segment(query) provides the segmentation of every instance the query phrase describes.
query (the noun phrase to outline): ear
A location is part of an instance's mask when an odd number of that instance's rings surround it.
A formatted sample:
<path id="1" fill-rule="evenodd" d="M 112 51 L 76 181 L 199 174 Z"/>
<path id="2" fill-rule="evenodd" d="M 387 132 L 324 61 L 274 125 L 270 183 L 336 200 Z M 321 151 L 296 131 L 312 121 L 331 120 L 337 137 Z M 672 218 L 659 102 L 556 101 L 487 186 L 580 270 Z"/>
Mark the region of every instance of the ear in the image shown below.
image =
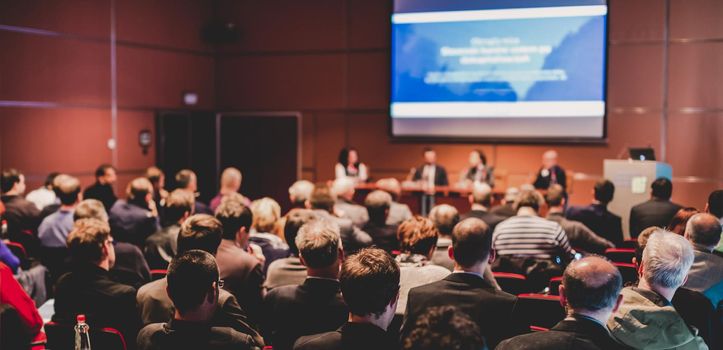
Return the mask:
<path id="1" fill-rule="evenodd" d="M 496 251 L 495 249 L 491 249 L 489 254 L 488 261 L 488 262 L 490 265 L 495 261 L 496 257 Z"/>
<path id="2" fill-rule="evenodd" d="M 454 257 L 454 251 L 453 246 L 450 245 L 448 248 L 448 257 L 452 260 L 454 261 L 455 260 Z"/>
<path id="3" fill-rule="evenodd" d="M 304 203 L 306 209 L 311 209 L 311 205 L 310 200 L 307 199 Z"/>
<path id="4" fill-rule="evenodd" d="M 639 279 L 642 279 L 644 266 L 643 260 L 642 262 L 641 260 L 638 266 L 638 271 L 637 269 Z"/>
<path id="5" fill-rule="evenodd" d="M 623 300 L 623 295 L 621 294 L 619 294 L 613 308 L 612 312 L 615 313 L 619 308 Z"/>
<path id="6" fill-rule="evenodd" d="M 345 258 L 345 254 L 343 249 L 344 248 L 340 247 L 338 249 L 337 255 L 338 253 L 338 260 L 341 262 L 343 262 Z"/>
<path id="7" fill-rule="evenodd" d="M 560 303 L 563 308 L 565 308 L 567 304 L 566 290 L 562 284 L 561 283 L 558 287 L 558 291 L 559 295 Z"/>
<path id="8" fill-rule="evenodd" d="M 241 236 L 245 235 L 247 232 L 246 228 L 245 227 L 241 227 L 237 232 L 236 237 L 237 240 L 240 240 Z"/>
<path id="9" fill-rule="evenodd" d="M 474 203 L 474 199 L 472 194 L 468 195 L 468 200 L 470 204 L 473 204 Z"/>

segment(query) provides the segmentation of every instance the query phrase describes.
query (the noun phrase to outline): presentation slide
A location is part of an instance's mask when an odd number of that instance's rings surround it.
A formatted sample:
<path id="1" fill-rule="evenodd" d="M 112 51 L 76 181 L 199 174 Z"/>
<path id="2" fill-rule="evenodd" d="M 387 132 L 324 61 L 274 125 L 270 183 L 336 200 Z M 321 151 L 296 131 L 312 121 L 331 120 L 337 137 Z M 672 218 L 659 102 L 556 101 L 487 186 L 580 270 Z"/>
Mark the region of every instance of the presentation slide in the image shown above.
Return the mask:
<path id="1" fill-rule="evenodd" d="M 606 44 L 607 6 L 606 1 L 566 0 L 496 0 L 492 1 L 428 0 L 396 0 L 392 21 L 392 61 L 390 109 L 393 135 L 421 137 L 455 137 L 487 139 L 602 139 L 605 131 Z"/>

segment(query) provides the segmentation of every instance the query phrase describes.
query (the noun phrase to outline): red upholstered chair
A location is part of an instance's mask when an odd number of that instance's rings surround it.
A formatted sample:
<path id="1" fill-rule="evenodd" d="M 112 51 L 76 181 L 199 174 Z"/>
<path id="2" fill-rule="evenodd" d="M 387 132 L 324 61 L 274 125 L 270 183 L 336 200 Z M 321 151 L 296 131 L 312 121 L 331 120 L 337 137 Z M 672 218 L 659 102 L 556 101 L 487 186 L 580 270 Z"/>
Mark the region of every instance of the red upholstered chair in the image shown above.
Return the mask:
<path id="1" fill-rule="evenodd" d="M 633 249 L 637 248 L 638 244 L 637 239 L 627 239 L 617 246 L 617 248 L 628 249 Z"/>
<path id="2" fill-rule="evenodd" d="M 520 318 L 525 325 L 529 327 L 539 327 L 549 329 L 565 318 L 565 311 L 560 302 L 559 296 L 555 296 L 542 294 L 522 294 L 518 296 L 518 301 L 517 305 Z"/>
<path id="3" fill-rule="evenodd" d="M 559 277 L 554 277 L 550 279 L 549 286 L 549 295 L 555 295 L 555 296 L 559 295 L 559 286 L 561 285 L 562 281 L 562 276 L 557 276 Z"/>
<path id="4" fill-rule="evenodd" d="M 47 348 L 54 350 L 74 350 L 75 332 L 72 325 L 59 324 L 51 321 L 45 324 L 44 328 L 47 335 Z M 125 337 L 117 329 L 108 327 L 106 328 L 95 329 L 91 327 L 90 332 L 91 345 L 94 348 L 106 350 L 127 350 Z"/>
<path id="5" fill-rule="evenodd" d="M 632 259 L 635 255 L 635 249 L 625 248 L 608 248 L 605 252 L 605 256 L 611 261 L 615 263 L 631 263 Z"/>
<path id="6" fill-rule="evenodd" d="M 638 279 L 639 279 L 637 265 L 630 263 L 620 263 L 614 262 L 613 264 L 618 268 L 622 276 L 623 280 L 623 285 L 625 286 L 637 283 Z"/>
<path id="7" fill-rule="evenodd" d="M 493 274 L 498 284 L 499 284 L 503 291 L 516 295 L 524 293 L 529 292 L 529 289 L 526 278 L 524 275 L 512 273 L 500 272 L 493 272 Z"/>
<path id="8" fill-rule="evenodd" d="M 161 279 L 166 277 L 167 273 L 167 270 L 165 269 L 152 269 L 151 271 L 150 269 L 151 276 L 151 280 L 153 281 Z"/>

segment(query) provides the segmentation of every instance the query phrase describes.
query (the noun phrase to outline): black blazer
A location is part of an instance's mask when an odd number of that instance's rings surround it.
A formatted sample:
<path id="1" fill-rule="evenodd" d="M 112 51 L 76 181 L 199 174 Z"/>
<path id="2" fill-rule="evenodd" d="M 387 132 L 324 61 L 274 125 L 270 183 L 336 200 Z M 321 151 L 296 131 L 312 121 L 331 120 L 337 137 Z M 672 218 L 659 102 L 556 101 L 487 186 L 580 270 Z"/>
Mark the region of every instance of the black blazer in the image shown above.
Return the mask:
<path id="1" fill-rule="evenodd" d="M 471 210 L 463 215 L 462 215 L 461 219 L 463 220 L 471 217 L 480 219 L 486 223 L 489 227 L 491 232 L 493 232 L 497 224 L 506 219 L 507 218 L 492 213 L 488 211 L 476 210 Z"/>
<path id="2" fill-rule="evenodd" d="M 308 278 L 300 285 L 289 285 L 275 288 L 268 293 L 264 301 L 264 319 L 262 323 L 262 329 L 267 345 L 272 345 L 275 350 L 283 350 L 292 349 L 294 342 L 301 336 L 316 334 L 335 330 L 345 323 L 348 317 L 348 309 L 341 296 L 339 282 L 337 281 L 315 278 Z"/>
<path id="3" fill-rule="evenodd" d="M 540 168 L 537 174 L 537 177 L 533 185 L 537 189 L 548 189 L 552 183 L 552 178 L 553 172 L 557 181 L 553 182 L 561 185 L 565 190 L 566 186 L 566 174 L 564 169 L 556 165 L 549 170 L 547 176 L 542 176 L 543 168 Z"/>
<path id="4" fill-rule="evenodd" d="M 449 184 L 446 170 L 444 167 L 437 164 L 435 171 L 435 177 L 434 182 L 436 186 L 446 186 Z M 415 172 L 413 177 L 413 181 L 417 181 L 422 180 L 423 172 L 425 165 L 421 165 L 423 166 L 418 167 Z"/>
<path id="5" fill-rule="evenodd" d="M 518 336 L 504 341 L 497 346 L 496 350 L 520 350 L 524 349 L 547 350 L 563 350 L 567 349 L 574 350 L 604 350 L 627 349 L 625 346 L 620 344 L 612 337 L 604 326 L 586 318 L 577 318 L 573 320 L 564 320 L 560 322 L 548 332 L 539 332 Z"/>
<path id="6" fill-rule="evenodd" d="M 579 206 L 567 208 L 566 216 L 568 219 L 578 221 L 584 224 L 596 234 L 612 242 L 616 245 L 620 245 L 624 239 L 622 229 L 622 222 L 620 217 L 608 211 L 606 206 L 599 204 L 592 204 L 588 206 Z"/>
<path id="7" fill-rule="evenodd" d="M 644 229 L 653 226 L 657 226 L 663 228 L 667 226 L 680 208 L 683 208 L 679 205 L 666 200 L 655 199 L 651 199 L 647 201 L 632 207 L 630 213 L 630 233 L 632 238 L 636 238 Z"/>
<path id="8" fill-rule="evenodd" d="M 514 316 L 517 300 L 516 296 L 497 290 L 480 276 L 466 273 L 453 273 L 442 280 L 429 284 L 411 289 L 408 296 L 405 318 L 402 328 L 402 338 L 406 338 L 414 327 L 418 317 L 430 307 L 449 305 L 455 305 L 477 322 L 489 348 L 493 348 L 502 340 L 516 335 L 525 333 L 526 329 Z"/>
<path id="9" fill-rule="evenodd" d="M 293 348 L 295 350 L 390 350 L 399 348 L 396 340 L 385 331 L 371 324 L 355 323 L 348 322 L 335 331 L 314 335 L 302 337 L 297 340 Z"/>

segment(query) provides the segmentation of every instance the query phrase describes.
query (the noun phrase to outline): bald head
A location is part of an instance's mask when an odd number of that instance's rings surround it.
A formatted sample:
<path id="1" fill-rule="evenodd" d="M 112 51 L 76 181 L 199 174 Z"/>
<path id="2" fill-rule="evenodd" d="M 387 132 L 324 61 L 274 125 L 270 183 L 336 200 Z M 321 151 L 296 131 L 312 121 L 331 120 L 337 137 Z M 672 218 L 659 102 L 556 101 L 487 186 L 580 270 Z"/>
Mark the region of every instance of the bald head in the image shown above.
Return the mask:
<path id="1" fill-rule="evenodd" d="M 470 267 L 489 258 L 491 248 L 492 236 L 488 225 L 482 220 L 475 218 L 468 218 L 458 223 L 454 228 L 452 233 L 453 249 L 453 254 L 455 262 L 462 267 Z"/>
<path id="2" fill-rule="evenodd" d="M 701 245 L 712 249 L 717 246 L 720 240 L 722 228 L 718 218 L 710 214 L 704 213 L 700 213 L 692 216 L 687 223 L 685 231 L 685 237 L 693 243 Z"/>
<path id="3" fill-rule="evenodd" d="M 472 203 L 477 204 L 487 207 L 491 207 L 492 193 L 492 188 L 486 183 L 478 183 L 473 184 L 472 197 Z"/>
<path id="4" fill-rule="evenodd" d="M 558 155 L 556 151 L 554 150 L 549 150 L 545 152 L 544 151 L 542 158 L 542 162 L 544 167 L 548 169 L 552 167 L 553 166 L 557 165 Z"/>
<path id="5" fill-rule="evenodd" d="M 594 312 L 602 310 L 612 309 L 614 307 L 622 286 L 622 277 L 617 268 L 608 261 L 600 257 L 588 257 L 572 262 L 566 269 L 563 276 L 562 285 L 567 305 L 571 308 L 573 312 L 584 311 L 590 311 Z"/>
<path id="6" fill-rule="evenodd" d="M 459 222 L 460 218 L 458 210 L 454 207 L 450 205 L 446 204 L 441 204 L 433 207 L 429 214 L 429 218 L 443 235 L 448 235 L 452 234 L 452 231 L 455 226 Z"/>

